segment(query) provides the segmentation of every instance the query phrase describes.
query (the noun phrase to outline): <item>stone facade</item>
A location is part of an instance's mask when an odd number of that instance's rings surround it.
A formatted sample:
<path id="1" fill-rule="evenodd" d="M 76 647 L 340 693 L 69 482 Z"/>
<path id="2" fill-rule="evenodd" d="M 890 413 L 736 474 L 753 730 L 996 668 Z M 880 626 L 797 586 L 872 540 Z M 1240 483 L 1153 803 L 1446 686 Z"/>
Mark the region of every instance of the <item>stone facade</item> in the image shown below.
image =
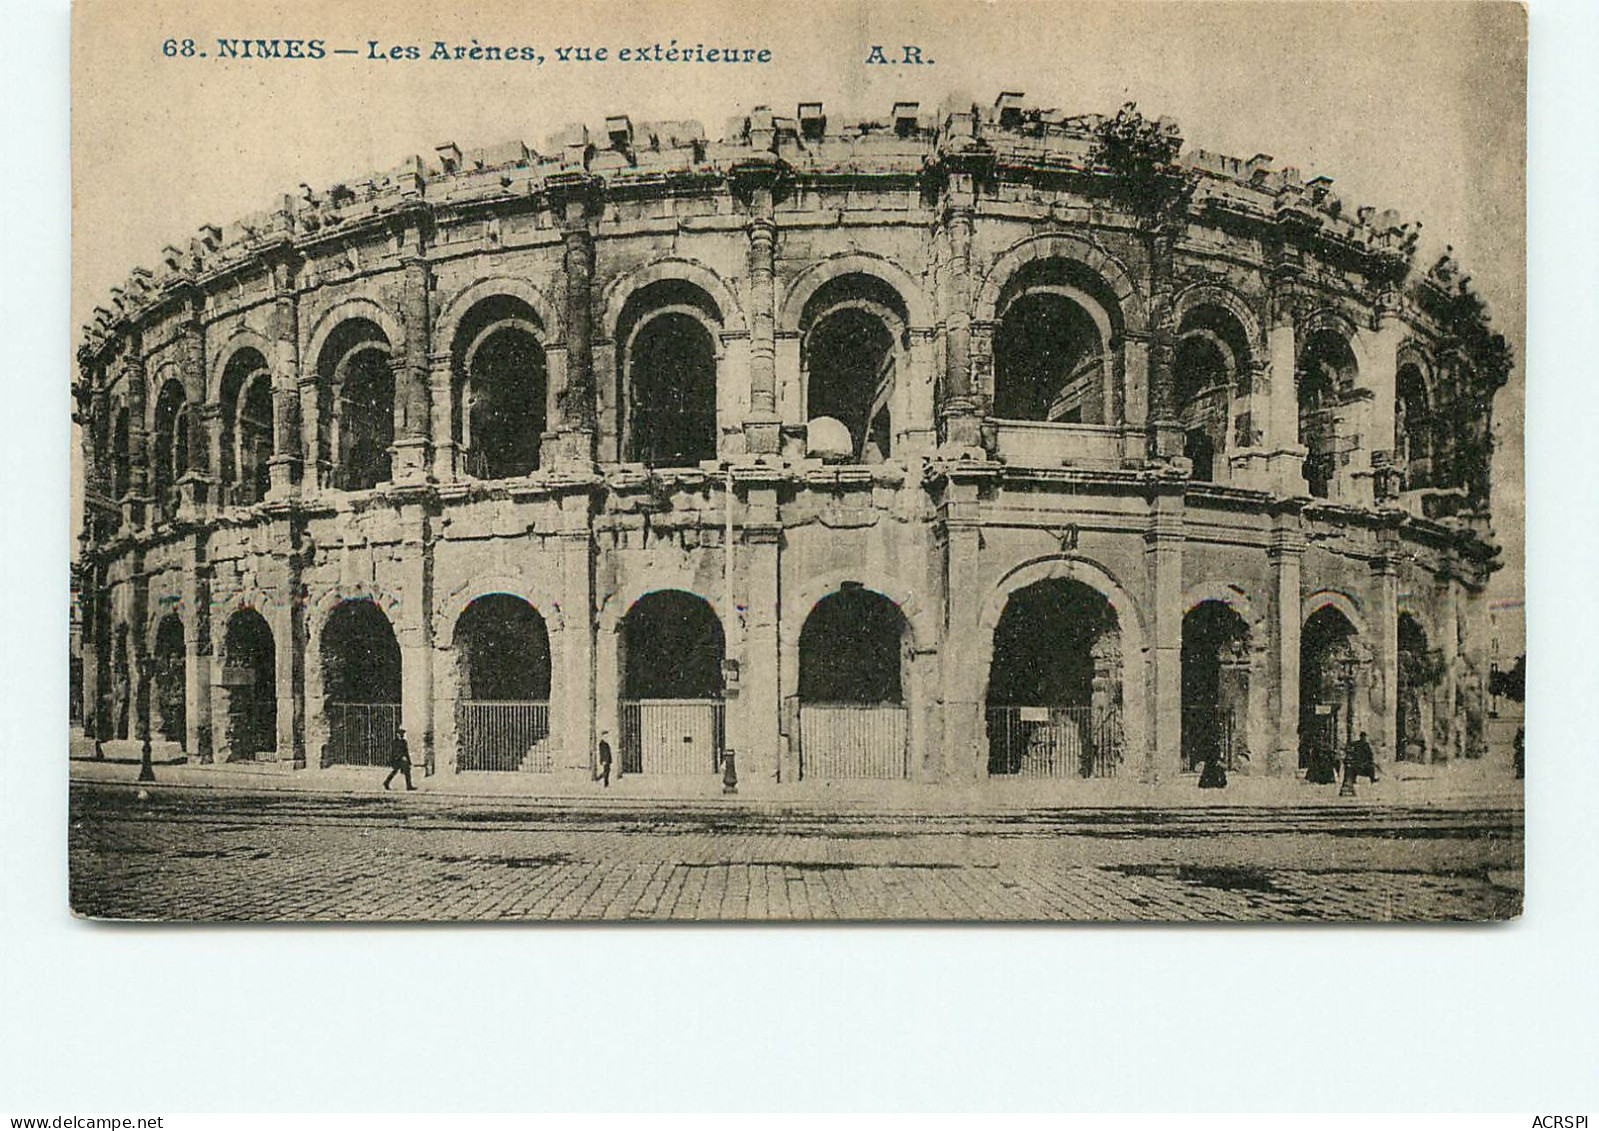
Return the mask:
<path id="1" fill-rule="evenodd" d="M 450 144 L 381 176 L 281 200 L 276 208 L 165 251 L 161 271 L 137 270 L 85 333 L 76 392 L 84 434 L 83 677 L 87 723 L 106 738 L 165 731 L 197 760 L 272 756 L 306 767 L 353 760 L 397 723 L 429 770 L 587 770 L 606 730 L 627 773 L 669 769 L 669 742 L 736 750 L 741 777 L 903 776 L 928 781 L 1119 772 L 1152 780 L 1185 772 L 1221 741 L 1238 769 L 1287 775 L 1336 730 L 1369 732 L 1381 761 L 1479 754 L 1487 668 L 1483 587 L 1496 562 L 1479 462 L 1494 388 L 1454 315 L 1465 287 L 1450 262 L 1413 270 L 1414 230 L 1387 213 L 1345 210 L 1325 179 L 1191 149 L 1166 172 L 1184 191 L 1155 212 L 1123 192 L 1129 173 L 1103 161 L 1109 119 L 1031 110 L 1010 94 L 990 108 L 896 106 L 889 120 L 837 126 L 810 103 L 790 119 L 761 108 L 711 141 L 697 123 L 608 120 L 604 134 L 573 126 L 536 153 L 520 143 L 466 154 Z M 507 732 L 520 751 L 507 766 L 489 756 Z"/>

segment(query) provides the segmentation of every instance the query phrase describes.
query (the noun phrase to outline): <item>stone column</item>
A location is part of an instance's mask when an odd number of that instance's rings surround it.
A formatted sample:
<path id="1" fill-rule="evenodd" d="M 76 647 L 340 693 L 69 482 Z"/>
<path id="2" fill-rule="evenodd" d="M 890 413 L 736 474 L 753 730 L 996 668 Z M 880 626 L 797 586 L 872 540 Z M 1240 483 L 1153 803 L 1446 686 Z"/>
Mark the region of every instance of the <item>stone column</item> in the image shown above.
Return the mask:
<path id="1" fill-rule="evenodd" d="M 1149 453 L 1152 458 L 1163 461 L 1183 456 L 1183 437 L 1176 397 L 1174 367 L 1174 328 L 1171 324 L 1171 304 L 1174 285 L 1173 248 L 1174 234 L 1163 226 L 1149 237 L 1148 247 L 1150 256 L 1150 283 L 1148 365 L 1148 421 Z"/>
<path id="2" fill-rule="evenodd" d="M 224 453 L 225 406 L 218 401 L 209 401 L 199 408 L 198 414 L 201 420 L 213 484 L 210 496 L 213 507 L 219 509 L 230 504 L 232 500 L 229 493 L 232 485 L 237 480 L 236 461 L 231 453 Z M 232 477 L 224 474 L 226 466 L 225 460 L 234 460 Z"/>
<path id="3" fill-rule="evenodd" d="M 424 481 L 429 473 L 429 438 L 431 422 L 429 399 L 429 377 L 431 348 L 430 309 L 431 270 L 426 254 L 426 237 L 422 219 L 407 222 L 402 233 L 402 255 L 403 273 L 401 306 L 404 322 L 403 358 L 396 372 L 393 480 L 398 483 Z"/>
<path id="4" fill-rule="evenodd" d="M 310 494 L 330 485 L 330 477 L 332 454 L 323 448 L 321 431 L 322 397 L 331 393 L 323 387 L 315 370 L 301 373 L 298 384 L 299 413 L 303 462 L 301 489 L 303 494 Z"/>
<path id="5" fill-rule="evenodd" d="M 395 625 L 401 656 L 401 725 L 406 729 L 412 760 L 430 777 L 436 769 L 433 705 L 433 554 L 431 522 L 423 502 L 407 502 L 401 509 L 401 558 L 398 569 L 401 596 L 407 607 L 400 624 Z"/>
<path id="6" fill-rule="evenodd" d="M 187 431 L 188 465 L 179 483 L 181 497 L 180 512 L 190 518 L 197 518 L 206 507 L 215 502 L 219 467 L 213 459 L 205 407 L 207 392 L 205 361 L 204 327 L 200 317 L 200 302 L 195 299 L 190 317 L 181 330 L 180 365 L 188 406 L 184 419 Z"/>
<path id="7" fill-rule="evenodd" d="M 564 597 L 563 633 L 565 637 L 563 681 L 566 691 L 560 707 L 564 734 L 561 767 L 571 770 L 587 770 L 591 764 L 591 756 L 596 747 L 596 711 L 597 707 L 595 619 L 597 608 L 594 580 L 594 546 L 591 530 L 590 497 L 587 489 L 567 492 L 560 500 L 560 532 L 558 536 L 562 590 Z M 619 732 L 613 727 L 613 755 L 620 760 Z M 615 712 L 615 695 L 605 707 L 607 713 Z"/>
<path id="8" fill-rule="evenodd" d="M 972 386 L 972 244 L 979 168 L 975 162 L 948 156 L 944 162 L 946 175 L 940 220 L 947 239 L 948 259 L 942 272 L 940 289 L 945 327 L 945 351 L 944 395 L 940 410 L 943 446 L 955 454 L 980 448 L 980 408 Z"/>
<path id="9" fill-rule="evenodd" d="M 431 411 L 430 435 L 432 455 L 432 476 L 437 482 L 448 482 L 455 480 L 459 474 L 458 449 L 454 431 L 454 385 L 451 353 L 447 349 L 429 355 L 429 380 Z M 463 427 L 465 426 L 465 406 L 462 405 Z"/>
<path id="10" fill-rule="evenodd" d="M 565 379 L 556 394 L 557 418 L 551 429 L 559 434 L 555 466 L 576 469 L 591 469 L 595 457 L 596 393 L 594 382 L 592 289 L 595 255 L 590 216 L 596 210 L 603 189 L 600 180 L 581 173 L 564 173 L 551 178 L 548 192 L 562 229 L 564 245 L 563 266 L 565 281 L 566 361 Z"/>
<path id="11" fill-rule="evenodd" d="M 744 755 L 749 761 L 740 764 L 740 776 L 761 776 L 767 781 L 779 779 L 784 744 L 779 730 L 781 717 L 780 570 L 781 525 L 779 521 L 777 483 L 749 481 L 743 532 L 748 627 L 745 634 L 740 693 L 747 722 Z"/>
<path id="12" fill-rule="evenodd" d="M 271 380 L 273 409 L 273 452 L 269 460 L 269 498 L 275 500 L 291 497 L 302 478 L 302 446 L 300 389 L 299 330 L 293 266 L 286 258 L 279 258 L 272 266 L 273 291 Z"/>
<path id="13" fill-rule="evenodd" d="M 124 363 L 124 377 L 127 393 L 129 420 L 128 434 L 129 490 L 123 502 L 123 525 L 130 530 L 144 529 L 149 514 L 150 448 L 147 424 L 147 385 L 139 338 L 135 336 L 129 343 L 129 355 Z"/>
<path id="14" fill-rule="evenodd" d="M 1397 735 L 1399 704 L 1398 645 L 1398 531 L 1386 530 L 1382 532 L 1384 545 L 1370 563 L 1372 574 L 1372 610 L 1371 617 L 1373 678 L 1371 682 L 1374 729 L 1369 736 L 1381 772 L 1386 774 L 1397 756 Z"/>
<path id="15" fill-rule="evenodd" d="M 780 168 L 774 159 L 768 157 L 740 163 L 733 171 L 735 189 L 746 202 L 750 217 L 747 227 L 748 239 L 749 366 L 750 374 L 749 414 L 743 422 L 747 452 L 759 454 L 776 454 L 780 445 L 780 419 L 777 412 L 775 350 L 775 261 L 777 232 L 774 216 L 774 202 Z"/>
<path id="16" fill-rule="evenodd" d="M 1271 581 L 1268 603 L 1268 709 L 1277 726 L 1267 753 L 1266 772 L 1276 775 L 1294 775 L 1298 766 L 1300 700 L 1301 581 L 1302 561 L 1306 546 L 1297 507 L 1289 503 L 1276 509 L 1267 552 Z"/>
<path id="17" fill-rule="evenodd" d="M 1356 501 L 1366 505 L 1385 502 L 1389 497 L 1388 469 L 1393 467 L 1396 443 L 1396 381 L 1398 352 L 1405 330 L 1404 324 L 1398 316 L 1398 296 L 1389 292 L 1379 299 L 1376 330 L 1361 333 L 1356 343 L 1359 354 L 1361 383 L 1371 398 L 1361 403 L 1357 430 L 1362 445 L 1351 463 Z"/>
<path id="18" fill-rule="evenodd" d="M 943 741 L 928 771 L 930 776 L 937 773 L 954 782 L 974 782 L 984 779 L 987 763 L 986 730 L 978 689 L 986 682 L 980 659 L 980 623 L 982 597 L 986 590 L 979 579 L 981 546 L 979 501 L 981 475 L 956 472 L 945 477 L 939 508 L 939 532 L 943 541 L 943 652 L 940 663 Z"/>
<path id="19" fill-rule="evenodd" d="M 1150 759 L 1140 774 L 1148 782 L 1158 781 L 1181 773 L 1181 659 L 1183 604 L 1184 509 L 1181 480 L 1175 480 L 1156 489 L 1145 537 L 1149 584 L 1152 637 L 1148 644 L 1150 653 L 1151 705 L 1152 717 Z"/>
<path id="20" fill-rule="evenodd" d="M 184 568 L 183 600 L 191 611 L 191 624 L 185 643 L 185 714 L 186 724 L 185 749 L 200 765 L 213 763 L 212 688 L 212 664 L 213 648 L 210 597 L 211 567 L 204 559 L 204 536 L 197 536 L 193 553 Z"/>

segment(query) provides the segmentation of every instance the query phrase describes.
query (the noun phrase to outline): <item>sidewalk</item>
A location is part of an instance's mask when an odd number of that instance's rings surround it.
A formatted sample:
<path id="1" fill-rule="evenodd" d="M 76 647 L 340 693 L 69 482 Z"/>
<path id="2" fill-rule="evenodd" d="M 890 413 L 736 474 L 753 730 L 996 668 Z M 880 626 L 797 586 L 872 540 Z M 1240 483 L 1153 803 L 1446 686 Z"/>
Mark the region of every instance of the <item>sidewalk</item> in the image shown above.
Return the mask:
<path id="1" fill-rule="evenodd" d="M 1401 765 L 1374 785 L 1362 779 L 1355 798 L 1340 797 L 1338 785 L 1311 786 L 1295 777 L 1273 778 L 1233 774 L 1224 790 L 1199 790 L 1195 774 L 1146 785 L 1135 778 L 989 781 L 969 785 L 891 781 L 856 781 L 777 783 L 768 779 L 741 778 L 736 795 L 726 796 L 719 776 L 624 776 L 605 789 L 582 773 L 442 773 L 429 777 L 413 770 L 417 791 L 411 798 L 485 799 L 528 803 L 577 801 L 622 807 L 668 802 L 878 810 L 897 813 L 966 814 L 1060 808 L 1211 808 L 1372 807 L 1521 808 L 1524 784 L 1489 762 L 1462 762 L 1450 765 Z M 219 764 L 155 764 L 156 785 L 365 796 L 382 795 L 386 767 L 340 767 L 295 770 L 286 762 Z M 137 783 L 138 759 L 118 759 L 92 760 L 92 744 L 75 743 L 69 771 L 72 781 Z"/>

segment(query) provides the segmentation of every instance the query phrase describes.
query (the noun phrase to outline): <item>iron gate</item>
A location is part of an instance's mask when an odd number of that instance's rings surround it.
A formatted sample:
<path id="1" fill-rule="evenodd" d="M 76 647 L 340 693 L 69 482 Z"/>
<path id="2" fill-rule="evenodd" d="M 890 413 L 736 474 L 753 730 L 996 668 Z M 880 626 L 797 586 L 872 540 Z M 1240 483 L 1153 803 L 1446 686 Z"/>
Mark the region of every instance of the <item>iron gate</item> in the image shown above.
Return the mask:
<path id="1" fill-rule="evenodd" d="M 555 753 L 550 738 L 549 703 L 536 701 L 462 701 L 457 702 L 456 716 L 457 732 L 456 771 L 552 772 L 555 767 Z"/>
<path id="2" fill-rule="evenodd" d="M 724 747 L 725 703 L 718 699 L 649 699 L 622 701 L 621 706 L 621 772 L 625 774 L 711 774 L 719 771 Z"/>
<path id="3" fill-rule="evenodd" d="M 388 766 L 395 735 L 399 728 L 400 703 L 328 703 L 326 709 L 329 731 L 329 739 L 322 758 L 322 765 Z"/>
<path id="4" fill-rule="evenodd" d="M 1123 738 L 1120 709 L 1097 710 L 1092 707 L 1049 707 L 993 706 L 987 709 L 990 775 L 1042 778 L 1114 777 L 1123 759 Z"/>
<path id="5" fill-rule="evenodd" d="M 908 777 L 907 712 L 903 706 L 878 704 L 802 704 L 800 708 L 800 778 L 805 779 L 902 779 Z"/>

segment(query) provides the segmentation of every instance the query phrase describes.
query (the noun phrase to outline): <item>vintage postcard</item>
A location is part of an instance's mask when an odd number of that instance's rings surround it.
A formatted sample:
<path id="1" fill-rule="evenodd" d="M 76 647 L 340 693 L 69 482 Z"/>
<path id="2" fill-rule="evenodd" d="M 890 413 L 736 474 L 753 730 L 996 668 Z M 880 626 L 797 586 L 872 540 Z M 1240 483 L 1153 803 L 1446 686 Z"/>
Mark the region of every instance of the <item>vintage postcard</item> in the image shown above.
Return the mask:
<path id="1" fill-rule="evenodd" d="M 1518 916 L 1522 901 L 1522 569 L 1526 12 L 1515 4 L 908 2 L 409 5 L 78 1 L 73 16 L 74 565 L 72 578 L 71 907 L 83 917 L 144 920 L 1484 920 Z"/>

